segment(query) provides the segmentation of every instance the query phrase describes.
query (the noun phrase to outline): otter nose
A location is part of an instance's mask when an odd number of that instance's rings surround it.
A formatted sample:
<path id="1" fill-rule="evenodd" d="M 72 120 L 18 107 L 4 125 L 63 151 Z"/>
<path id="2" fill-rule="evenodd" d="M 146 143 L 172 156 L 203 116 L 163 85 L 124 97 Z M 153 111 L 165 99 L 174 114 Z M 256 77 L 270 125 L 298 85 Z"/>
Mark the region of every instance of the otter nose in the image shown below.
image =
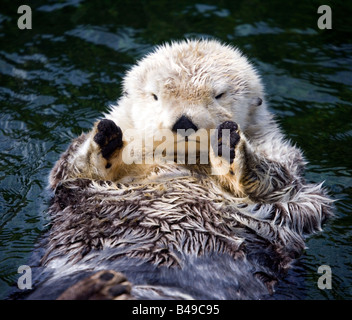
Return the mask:
<path id="1" fill-rule="evenodd" d="M 195 131 L 199 130 L 198 129 L 197 127 L 187 116 L 183 115 L 176 121 L 176 122 L 171 130 L 177 133 L 177 130 L 185 130 L 192 129 Z M 183 132 L 184 131 L 180 131 L 181 135 L 184 135 Z"/>

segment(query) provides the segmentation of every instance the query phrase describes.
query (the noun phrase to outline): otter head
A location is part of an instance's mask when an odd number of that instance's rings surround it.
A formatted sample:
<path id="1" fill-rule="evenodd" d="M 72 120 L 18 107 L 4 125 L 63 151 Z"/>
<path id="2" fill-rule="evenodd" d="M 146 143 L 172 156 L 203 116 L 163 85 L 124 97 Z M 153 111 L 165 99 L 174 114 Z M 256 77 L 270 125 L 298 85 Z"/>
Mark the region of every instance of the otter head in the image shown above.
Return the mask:
<path id="1" fill-rule="evenodd" d="M 167 44 L 158 48 L 143 59 L 129 71 L 124 81 L 124 89 L 128 94 L 133 122 L 136 128 L 164 129 L 193 129 L 200 128 L 211 129 L 223 122 L 229 120 L 236 121 L 242 128 L 246 127 L 252 108 L 260 104 L 263 97 L 263 89 L 258 75 L 255 70 L 245 57 L 237 49 L 223 45 L 216 41 L 185 41 L 177 43 Z"/>
<path id="2" fill-rule="evenodd" d="M 245 57 L 236 49 L 213 40 L 203 40 L 201 41 L 184 41 L 161 46 L 144 58 L 128 72 L 124 80 L 124 91 L 127 93 L 124 104 L 128 106 L 131 120 L 134 128 L 144 131 L 147 135 L 162 129 L 169 129 L 175 133 L 184 132 L 190 129 L 196 131 L 200 129 L 215 129 L 219 124 L 229 120 L 237 122 L 244 131 L 255 115 L 254 110 L 261 104 L 263 97 L 263 90 L 260 79 L 255 70 Z"/>

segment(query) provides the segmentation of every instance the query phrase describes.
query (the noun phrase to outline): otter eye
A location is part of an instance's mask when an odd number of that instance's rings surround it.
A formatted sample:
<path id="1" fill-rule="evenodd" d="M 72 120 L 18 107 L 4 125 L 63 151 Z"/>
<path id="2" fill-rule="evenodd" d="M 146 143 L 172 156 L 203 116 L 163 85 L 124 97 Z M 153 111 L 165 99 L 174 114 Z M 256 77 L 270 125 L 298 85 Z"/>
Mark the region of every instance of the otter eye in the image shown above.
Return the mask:
<path id="1" fill-rule="evenodd" d="M 225 92 L 221 93 L 216 96 L 215 95 L 215 99 L 217 99 L 217 100 L 221 98 L 221 96 L 222 98 L 225 93 L 223 93 Z"/>
<path id="2" fill-rule="evenodd" d="M 155 101 L 156 100 L 157 102 L 158 98 L 157 95 L 153 94 L 152 95 Z"/>

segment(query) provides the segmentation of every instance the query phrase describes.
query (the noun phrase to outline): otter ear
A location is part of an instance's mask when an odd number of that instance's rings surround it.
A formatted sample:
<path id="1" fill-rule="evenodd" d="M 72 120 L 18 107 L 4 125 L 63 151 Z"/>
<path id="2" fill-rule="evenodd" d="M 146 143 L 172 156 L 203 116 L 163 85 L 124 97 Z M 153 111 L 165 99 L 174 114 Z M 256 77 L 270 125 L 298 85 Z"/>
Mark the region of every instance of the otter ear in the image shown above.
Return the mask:
<path id="1" fill-rule="evenodd" d="M 259 97 L 255 98 L 255 104 L 256 106 L 260 106 L 262 104 L 263 100 Z"/>
<path id="2" fill-rule="evenodd" d="M 257 107 L 261 105 L 263 101 L 260 97 L 255 97 L 257 98 L 254 98 L 252 102 L 252 106 L 253 106 Z"/>

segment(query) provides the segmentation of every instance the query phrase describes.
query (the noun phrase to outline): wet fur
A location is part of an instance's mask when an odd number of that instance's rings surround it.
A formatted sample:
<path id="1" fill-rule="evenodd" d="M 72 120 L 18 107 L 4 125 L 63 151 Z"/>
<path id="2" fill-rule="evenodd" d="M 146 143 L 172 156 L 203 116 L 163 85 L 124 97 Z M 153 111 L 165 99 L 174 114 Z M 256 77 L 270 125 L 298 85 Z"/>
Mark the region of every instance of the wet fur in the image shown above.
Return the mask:
<path id="1" fill-rule="evenodd" d="M 322 186 L 306 183 L 303 178 L 305 162 L 301 151 L 284 138 L 274 119 L 267 109 L 262 86 L 256 71 L 237 49 L 213 41 L 186 41 L 160 47 L 136 65 L 126 76 L 123 87 L 126 93 L 104 118 L 112 120 L 118 129 L 106 122 L 98 121 L 92 131 L 77 138 L 56 163 L 50 175 L 50 187 L 55 193 L 49 211 L 53 224 L 46 240 L 42 261 L 40 285 L 31 298 L 54 298 L 83 275 L 105 268 L 125 273 L 133 284 L 132 293 L 135 298 L 180 298 L 259 299 L 273 292 L 275 283 L 285 274 L 293 259 L 303 253 L 305 236 L 321 230 L 322 223 L 331 215 L 331 201 Z M 120 137 L 126 129 L 135 128 L 144 136 L 160 128 L 170 128 L 182 114 L 186 114 L 198 128 L 214 129 L 226 121 L 238 123 L 232 145 L 235 157 L 228 163 L 209 149 L 209 165 L 125 165 L 120 157 L 125 144 Z M 225 163 L 230 170 L 224 175 L 211 175 L 212 170 L 218 170 Z M 223 91 L 227 92 L 219 102 L 214 97 Z M 157 95 L 159 101 L 154 101 L 152 94 Z"/>

